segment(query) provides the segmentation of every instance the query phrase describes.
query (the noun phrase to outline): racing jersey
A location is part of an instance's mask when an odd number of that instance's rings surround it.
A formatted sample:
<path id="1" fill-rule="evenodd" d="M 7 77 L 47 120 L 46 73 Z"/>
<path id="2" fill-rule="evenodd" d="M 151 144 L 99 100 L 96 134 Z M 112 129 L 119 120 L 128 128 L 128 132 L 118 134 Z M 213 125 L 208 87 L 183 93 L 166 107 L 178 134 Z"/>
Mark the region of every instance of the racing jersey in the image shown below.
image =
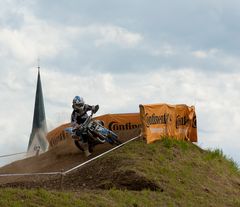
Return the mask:
<path id="1" fill-rule="evenodd" d="M 74 130 L 75 129 L 80 125 L 83 124 L 88 117 L 88 116 L 87 112 L 93 110 L 95 106 L 90 106 L 92 105 L 85 104 L 83 110 L 81 112 L 78 110 L 74 109 L 71 115 L 71 124 Z"/>

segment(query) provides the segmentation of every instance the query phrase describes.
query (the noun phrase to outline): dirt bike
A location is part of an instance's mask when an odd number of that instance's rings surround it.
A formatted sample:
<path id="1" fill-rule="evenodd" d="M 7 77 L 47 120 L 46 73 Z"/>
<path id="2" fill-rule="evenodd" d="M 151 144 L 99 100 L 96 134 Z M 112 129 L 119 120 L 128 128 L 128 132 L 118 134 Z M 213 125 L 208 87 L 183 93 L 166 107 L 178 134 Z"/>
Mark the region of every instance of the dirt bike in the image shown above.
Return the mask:
<path id="1" fill-rule="evenodd" d="M 117 135 L 112 131 L 108 129 L 103 126 L 104 125 L 102 121 L 93 119 L 92 117 L 94 113 L 94 111 L 92 111 L 90 115 L 88 117 L 83 124 L 81 124 L 81 132 L 87 134 L 88 140 L 88 149 L 90 153 L 93 151 L 94 146 L 101 144 L 108 143 L 112 145 L 119 145 L 123 143 L 119 140 Z M 81 137 L 75 135 L 75 134 L 72 127 L 69 127 L 65 129 L 66 132 L 71 135 L 71 136 L 74 140 L 75 145 L 82 151 L 84 151 L 83 145 L 83 141 Z"/>

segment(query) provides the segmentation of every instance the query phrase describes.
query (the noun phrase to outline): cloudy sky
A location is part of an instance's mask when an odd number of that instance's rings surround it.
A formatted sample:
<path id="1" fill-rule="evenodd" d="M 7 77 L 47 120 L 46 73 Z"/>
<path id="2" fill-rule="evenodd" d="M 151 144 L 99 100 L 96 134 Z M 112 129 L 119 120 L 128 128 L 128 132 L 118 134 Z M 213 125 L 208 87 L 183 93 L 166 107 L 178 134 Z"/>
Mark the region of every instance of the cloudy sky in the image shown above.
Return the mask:
<path id="1" fill-rule="evenodd" d="M 240 164 L 240 58 L 240 23 L 240 0 L 234 0 L 174 0 L 170 1 L 158 0 L 123 0 L 119 1 L 105 0 L 100 1 L 66 0 L 1 0 L 0 5 L 0 94 L 0 155 L 26 151 L 31 131 L 32 124 L 37 75 L 37 59 L 40 58 L 42 86 L 45 102 L 48 130 L 53 129 L 63 123 L 69 122 L 71 110 L 71 101 L 75 95 L 82 95 L 87 103 L 100 105 L 99 115 L 107 113 L 139 112 L 138 104 L 151 103 L 163 103 L 195 105 L 197 114 L 199 146 L 205 149 L 222 149 L 224 153 Z M 0 164 L 7 161 L 0 159 Z"/>

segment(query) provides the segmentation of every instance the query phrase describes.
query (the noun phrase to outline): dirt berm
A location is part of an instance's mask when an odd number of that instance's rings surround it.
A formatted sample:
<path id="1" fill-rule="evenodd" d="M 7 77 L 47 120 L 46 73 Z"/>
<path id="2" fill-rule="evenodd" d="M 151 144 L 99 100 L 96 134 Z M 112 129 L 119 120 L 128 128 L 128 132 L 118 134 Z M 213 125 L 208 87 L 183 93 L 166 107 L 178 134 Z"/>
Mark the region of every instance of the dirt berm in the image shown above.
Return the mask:
<path id="1" fill-rule="evenodd" d="M 85 157 L 83 152 L 79 150 L 71 139 L 66 139 L 56 146 L 47 152 L 42 154 L 14 162 L 1 168 L 0 169 L 0 174 L 32 173 L 39 173 L 64 172 L 88 160 L 93 158 L 114 147 L 108 143 L 102 144 L 95 146 L 93 153 L 89 157 Z M 5 187 L 24 187 L 28 188 L 37 187 L 54 188 L 59 189 L 61 186 L 62 178 L 62 174 L 55 174 L 51 175 L 40 175 L 8 176 L 0 177 L 0 186 Z M 76 179 L 78 181 L 77 186 L 81 185 L 83 188 L 86 182 L 80 178 L 84 178 L 87 176 L 78 175 L 74 174 L 78 171 L 74 171 L 73 173 L 70 173 L 66 176 L 64 176 L 64 187 L 68 186 L 68 181 L 70 189 L 73 181 L 75 184 L 72 188 L 76 188 Z M 96 173 L 101 173 L 102 168 L 98 169 L 92 165 L 88 165 L 80 172 L 86 175 L 92 179 Z M 119 134 L 120 140 L 123 142 L 128 140 L 134 137 L 139 135 L 140 131 L 138 130 L 133 130 L 128 137 L 124 137 Z M 113 170 L 116 166 L 117 162 L 111 160 L 107 165 L 107 171 Z M 128 172 L 130 176 L 136 176 L 130 172 Z M 97 183 L 93 181 L 94 187 Z M 105 188 L 108 186 L 101 186 L 101 187 Z M 104 179 L 104 175 L 100 178 Z M 120 176 L 127 176 L 125 174 Z M 121 180 L 120 177 L 117 178 Z M 90 168 L 87 166 L 91 166 Z"/>

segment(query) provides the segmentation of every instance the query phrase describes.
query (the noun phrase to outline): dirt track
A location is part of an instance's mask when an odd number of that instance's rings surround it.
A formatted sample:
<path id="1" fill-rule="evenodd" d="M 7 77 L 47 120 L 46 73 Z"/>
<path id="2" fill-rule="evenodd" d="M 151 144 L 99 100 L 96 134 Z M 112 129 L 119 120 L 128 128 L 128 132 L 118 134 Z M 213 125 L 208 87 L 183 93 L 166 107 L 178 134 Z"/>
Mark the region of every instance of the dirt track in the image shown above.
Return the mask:
<path id="1" fill-rule="evenodd" d="M 101 165 L 96 161 L 81 168 L 81 170 L 77 170 L 71 173 L 64 177 L 59 174 L 57 175 L 44 175 L 24 176 L 4 177 L 0 177 L 0 187 L 20 187 L 29 188 L 42 187 L 52 189 L 59 189 L 62 185 L 66 190 L 66 188 L 72 190 L 86 187 L 86 183 L 88 183 L 87 188 L 108 188 L 111 184 L 110 178 L 107 172 L 112 171 L 116 168 L 119 163 L 111 160 L 103 165 Z M 43 154 L 25 159 L 24 160 L 20 160 L 0 168 L 0 174 L 23 173 L 35 173 L 58 172 L 65 171 L 70 169 L 114 147 L 107 143 L 100 145 L 96 146 L 92 155 L 87 158 L 84 155 L 75 145 L 71 139 L 66 139 L 60 144 L 56 147 Z M 133 131 L 129 136 L 124 138 L 120 136 L 120 141 L 126 141 L 138 135 L 140 131 Z M 106 184 L 98 184 L 101 183 L 105 183 L 103 179 L 107 179 Z M 130 175 L 134 177 L 135 175 L 130 172 L 129 176 Z M 111 175 L 120 177 L 125 175 Z M 99 178 L 99 172 L 102 175 Z M 102 179 L 100 183 L 98 179 Z"/>

